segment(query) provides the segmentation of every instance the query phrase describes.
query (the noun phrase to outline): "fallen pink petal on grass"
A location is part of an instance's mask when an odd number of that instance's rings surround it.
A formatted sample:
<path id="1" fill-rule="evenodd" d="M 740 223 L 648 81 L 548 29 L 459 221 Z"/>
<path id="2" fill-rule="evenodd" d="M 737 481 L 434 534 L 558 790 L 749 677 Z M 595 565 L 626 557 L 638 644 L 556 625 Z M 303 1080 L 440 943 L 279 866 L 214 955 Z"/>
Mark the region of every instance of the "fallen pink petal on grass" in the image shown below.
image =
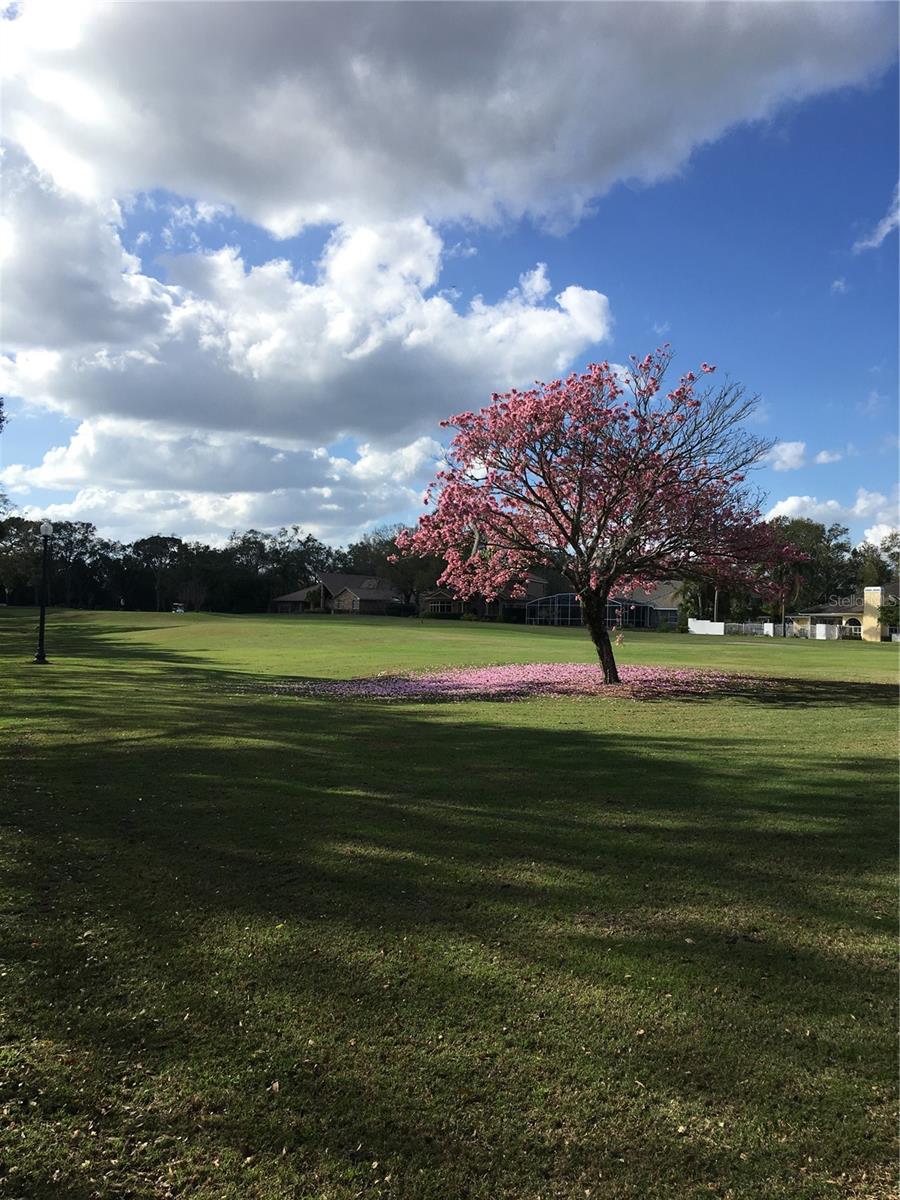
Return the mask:
<path id="1" fill-rule="evenodd" d="M 559 663 L 531 663 L 458 668 L 426 673 L 386 674 L 346 680 L 322 680 L 285 683 L 275 689 L 281 693 L 392 700 L 469 700 L 524 699 L 542 696 L 592 696 L 600 698 L 638 700 L 688 697 L 771 686 L 770 681 L 756 677 L 708 670 L 641 666 L 624 666 L 619 669 L 621 682 L 614 685 L 605 684 L 599 664 Z"/>

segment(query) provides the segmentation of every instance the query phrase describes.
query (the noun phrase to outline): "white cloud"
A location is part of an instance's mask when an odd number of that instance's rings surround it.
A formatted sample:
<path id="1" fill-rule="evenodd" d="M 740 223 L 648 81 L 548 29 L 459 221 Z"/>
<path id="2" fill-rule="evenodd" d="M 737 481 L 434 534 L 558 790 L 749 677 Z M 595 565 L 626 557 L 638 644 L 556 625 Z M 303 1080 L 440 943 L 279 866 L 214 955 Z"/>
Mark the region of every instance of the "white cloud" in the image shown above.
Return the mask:
<path id="1" fill-rule="evenodd" d="M 201 240 L 197 232 L 198 227 L 219 222 L 223 218 L 231 214 L 231 209 L 228 205 L 212 204 L 201 200 L 193 203 L 171 204 L 166 206 L 170 218 L 161 229 L 161 238 L 167 249 L 172 250 L 178 245 L 179 239 L 186 240 L 188 248 L 197 249 L 201 248 Z"/>
<path id="2" fill-rule="evenodd" d="M 830 288 L 831 294 L 846 294 L 848 287 L 845 277 L 838 277 L 832 281 Z"/>
<path id="3" fill-rule="evenodd" d="M 295 524 L 332 545 L 346 543 L 363 530 L 395 519 L 398 512 L 417 510 L 421 498 L 419 492 L 407 491 L 360 492 L 352 503 L 336 503 L 327 492 L 298 488 L 283 488 L 265 492 L 206 493 L 90 487 L 79 490 L 71 500 L 21 507 L 22 515 L 34 519 L 46 516 L 52 521 L 75 520 L 93 522 L 101 536 L 129 542 L 150 532 L 174 532 L 186 540 L 200 539 L 212 544 L 221 543 L 234 529 L 269 528 Z"/>
<path id="4" fill-rule="evenodd" d="M 865 400 L 857 402 L 855 406 L 856 410 L 865 416 L 872 416 L 880 412 L 883 408 L 887 399 L 877 388 L 871 388 Z"/>
<path id="5" fill-rule="evenodd" d="M 792 442 L 779 442 L 775 444 L 769 454 L 769 463 L 775 471 L 787 471 L 802 468 L 805 464 L 806 443 L 802 441 L 794 441 Z"/>
<path id="6" fill-rule="evenodd" d="M 556 224 L 572 223 L 619 179 L 651 181 L 679 171 L 695 147 L 716 138 L 736 122 L 767 118 L 784 102 L 867 79 L 894 58 L 893 14 L 887 5 L 832 3 L 780 4 L 472 4 L 269 5 L 263 21 L 253 3 L 232 3 L 213 21 L 205 5 L 40 3 L 25 3 L 19 18 L 5 23 L 5 132 L 62 185 L 101 199 L 159 187 L 210 204 L 226 204 L 281 237 L 312 223 L 366 224 L 415 216 L 483 221 L 529 214 Z"/>
<path id="7" fill-rule="evenodd" d="M 519 283 L 522 296 L 529 303 L 536 303 L 543 299 L 551 290 L 551 285 L 547 275 L 547 264 L 542 262 L 537 264 L 533 270 L 520 276 Z"/>
<path id="8" fill-rule="evenodd" d="M 855 253 L 880 247 L 889 234 L 900 225 L 900 182 L 895 188 L 891 204 L 887 212 L 869 236 L 861 239 L 854 243 L 853 249 Z"/>
<path id="9" fill-rule="evenodd" d="M 475 257 L 478 253 L 477 247 L 472 245 L 469 241 L 455 243 L 446 250 L 444 255 L 446 259 L 458 258 L 465 259 Z"/>
<path id="10" fill-rule="evenodd" d="M 120 245 L 119 209 L 62 192 L 18 157 L 9 164 L 6 215 L 14 237 L 29 253 L 14 251 L 5 280 L 7 354 L 0 357 L 0 387 L 32 407 L 61 411 L 80 424 L 68 445 L 51 449 L 38 465 L 14 464 L 3 473 L 6 488 L 19 497 L 34 489 L 79 489 L 70 512 L 108 520 L 104 506 L 114 492 L 133 517 L 133 501 L 142 494 L 168 497 L 155 510 L 162 522 L 171 504 L 191 522 L 236 519 L 228 514 L 251 511 L 259 522 L 264 492 L 280 492 L 279 513 L 299 503 L 305 524 L 345 530 L 376 515 L 416 508 L 423 485 L 433 472 L 438 419 L 483 401 L 497 388 L 528 383 L 542 372 L 563 370 L 607 337 L 613 322 L 607 297 L 571 284 L 554 297 L 543 263 L 494 304 L 477 297 L 459 311 L 439 286 L 444 250 L 441 236 L 422 218 L 334 229 L 310 282 L 301 281 L 285 259 L 248 267 L 235 247 L 171 255 L 166 262 L 169 284 L 158 283 Z M 335 458 L 314 451 L 344 437 L 359 443 L 357 457 Z M 216 215 L 188 206 L 174 218 L 188 228 Z M 232 498 L 220 510 L 210 506 L 213 493 Z"/>
<path id="11" fill-rule="evenodd" d="M 454 220 L 465 230 L 525 215 L 562 231 L 620 179 L 652 181 L 681 170 L 694 149 L 741 121 L 768 118 L 784 102 L 867 79 L 889 61 L 891 16 L 883 5 L 774 5 L 287 5 L 229 4 L 214 22 L 203 5 L 25 3 L 17 19 L 4 21 L 4 134 L 9 141 L 3 227 L 6 356 L 0 360 L 0 386 L 32 407 L 59 410 L 80 423 L 68 444 L 3 473 L 9 490 L 75 490 L 51 515 L 83 516 L 124 537 L 156 528 L 217 535 L 235 525 L 299 521 L 323 535 L 343 538 L 367 523 L 414 507 L 439 450 L 430 438 L 438 418 L 483 401 L 491 392 L 564 371 L 610 336 L 613 317 L 605 294 L 561 281 L 555 293 L 543 262 L 524 273 L 500 301 L 471 300 L 441 279 L 444 261 L 476 254 L 469 240 L 444 245 L 437 223 Z M 251 265 L 239 245 L 205 253 L 203 231 L 226 216 L 241 217 L 283 238 L 311 224 L 331 227 L 316 273 L 301 276 L 287 259 Z M 142 194 L 146 208 L 157 207 L 169 253 L 164 285 L 121 242 L 122 218 Z M 356 450 L 324 451 L 340 438 Z M 135 251 L 151 242 L 145 230 L 135 236 Z M 184 199 L 167 205 L 158 190 Z"/>
<path id="12" fill-rule="evenodd" d="M 879 545 L 883 539 L 892 533 L 896 532 L 898 528 L 896 521 L 893 525 L 886 523 L 879 523 L 864 530 L 864 536 L 866 541 L 875 545 Z"/>
<path id="13" fill-rule="evenodd" d="M 155 337 L 164 330 L 175 298 L 172 290 L 140 272 L 139 260 L 125 251 L 119 238 L 120 210 L 115 202 L 88 203 L 55 187 L 18 153 L 5 156 L 2 215 L 10 240 L 3 266 L 3 341 L 13 351 L 47 346 L 55 351 L 97 344 L 118 345 Z"/>
<path id="14" fill-rule="evenodd" d="M 842 452 L 823 450 L 816 454 L 815 459 L 816 464 L 822 465 L 834 463 L 842 460 L 843 456 Z"/>
<path id="15" fill-rule="evenodd" d="M 92 520 L 106 536 L 134 537 L 153 529 L 171 528 L 217 539 L 236 526 L 296 523 L 333 540 L 345 540 L 358 528 L 404 510 L 418 509 L 423 489 L 435 471 L 443 449 L 430 437 L 388 451 L 364 444 L 356 459 L 235 434 L 211 435 L 205 431 L 187 431 L 150 422 L 98 418 L 82 422 L 67 445 L 50 449 L 36 468 L 13 465 L 0 472 L 0 480 L 12 496 L 27 498 L 34 487 L 52 492 L 75 491 L 74 498 L 40 506 L 24 505 L 25 514 L 47 513 L 52 519 Z"/>
<path id="16" fill-rule="evenodd" d="M 881 493 L 858 487 L 854 503 L 847 504 L 831 499 L 821 501 L 816 497 L 807 495 L 787 497 L 775 503 L 766 514 L 765 519 L 769 520 L 779 516 L 792 517 L 806 517 L 815 521 L 857 524 L 871 520 L 870 530 L 882 526 L 896 528 L 900 522 L 900 502 L 896 493 L 890 498 Z"/>
<path id="17" fill-rule="evenodd" d="M 336 229 L 326 244 L 314 281 L 302 282 L 285 259 L 247 268 L 237 248 L 184 253 L 167 258 L 167 286 L 141 273 L 139 261 L 121 248 L 117 212 L 61 192 L 21 162 L 11 173 L 7 216 L 15 235 L 35 249 L 14 259 L 5 278 L 7 314 L 4 330 L 11 352 L 0 364 L 5 391 L 75 418 L 115 416 L 191 427 L 301 438 L 308 445 L 325 444 L 344 435 L 400 445 L 434 429 L 439 418 L 484 399 L 495 389 L 528 382 L 545 372 L 562 370 L 609 335 L 612 319 L 607 297 L 571 284 L 553 298 L 544 266 L 522 275 L 522 284 L 493 305 L 478 298 L 460 312 L 437 288 L 442 266 L 443 240 L 422 218 Z M 31 346 L 42 339 L 52 350 Z"/>
<path id="18" fill-rule="evenodd" d="M 794 495 L 776 502 L 766 514 L 767 521 L 779 516 L 790 517 L 807 517 L 813 520 L 822 520 L 839 521 L 847 518 L 848 512 L 847 507 L 835 500 L 820 501 L 815 497 L 807 495 L 799 496 Z"/>
<path id="19" fill-rule="evenodd" d="M 331 460 L 334 469 L 348 474 L 353 478 L 367 483 L 389 481 L 403 483 L 416 479 L 426 479 L 431 477 L 436 463 L 444 453 L 442 448 L 433 438 L 421 437 L 408 445 L 391 451 L 379 450 L 367 444 L 360 445 L 358 459 L 354 462 L 336 459 Z"/>

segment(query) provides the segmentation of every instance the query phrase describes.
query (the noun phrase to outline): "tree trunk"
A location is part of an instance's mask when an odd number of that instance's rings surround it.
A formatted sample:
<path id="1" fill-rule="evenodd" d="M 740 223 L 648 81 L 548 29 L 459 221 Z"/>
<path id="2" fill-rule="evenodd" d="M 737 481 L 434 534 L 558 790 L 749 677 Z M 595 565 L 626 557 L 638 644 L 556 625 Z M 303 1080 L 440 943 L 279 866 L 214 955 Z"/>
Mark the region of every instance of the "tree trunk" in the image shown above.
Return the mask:
<path id="1" fill-rule="evenodd" d="M 582 595 L 581 601 L 583 617 L 597 652 L 604 676 L 604 683 L 615 684 L 620 682 L 606 623 L 606 615 L 607 595 L 594 592 L 587 592 Z"/>

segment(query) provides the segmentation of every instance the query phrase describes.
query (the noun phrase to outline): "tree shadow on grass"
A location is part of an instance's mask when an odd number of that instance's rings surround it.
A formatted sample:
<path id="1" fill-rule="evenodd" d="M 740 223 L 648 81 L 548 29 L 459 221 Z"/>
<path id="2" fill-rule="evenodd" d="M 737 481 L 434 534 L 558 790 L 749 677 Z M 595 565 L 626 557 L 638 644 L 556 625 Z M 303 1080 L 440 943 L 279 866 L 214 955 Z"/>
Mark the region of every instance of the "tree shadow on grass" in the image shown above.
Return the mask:
<path id="1" fill-rule="evenodd" d="M 829 1195 L 825 1176 L 858 1175 L 885 1157 L 888 1134 L 870 1115 L 875 1100 L 889 1091 L 890 952 L 882 935 L 893 909 L 881 883 L 894 861 L 893 762 L 865 756 L 835 762 L 802 744 L 782 747 L 760 737 L 688 736 L 666 726 L 620 729 L 536 728 L 507 708 L 496 722 L 484 710 L 234 694 L 246 676 L 185 669 L 174 655 L 152 695 L 143 672 L 118 671 L 98 689 L 60 678 L 51 704 L 33 701 L 32 712 L 77 712 L 70 731 L 35 749 L 25 740 L 8 762 L 3 817 L 11 842 L 6 950 L 10 1038 L 25 1046 L 2 1096 L 37 1144 L 21 1194 L 81 1197 L 235 1196 L 572 1197 L 611 1179 L 610 1196 L 694 1196 L 711 1182 L 736 1196 Z M 99 1128 L 89 1153 L 70 1131 Z M 85 1189 L 78 1170 L 94 1157 L 94 1182 Z"/>
<path id="2" fill-rule="evenodd" d="M 898 707 L 898 689 L 896 685 L 872 682 L 810 678 L 791 678 L 771 676 L 762 678 L 766 686 L 760 687 L 751 680 L 736 682 L 728 685 L 719 693 L 712 692 L 694 697 L 701 702 L 708 703 L 725 698 L 759 705 L 786 708 L 806 708 L 839 707 L 862 704 L 877 707 Z"/>

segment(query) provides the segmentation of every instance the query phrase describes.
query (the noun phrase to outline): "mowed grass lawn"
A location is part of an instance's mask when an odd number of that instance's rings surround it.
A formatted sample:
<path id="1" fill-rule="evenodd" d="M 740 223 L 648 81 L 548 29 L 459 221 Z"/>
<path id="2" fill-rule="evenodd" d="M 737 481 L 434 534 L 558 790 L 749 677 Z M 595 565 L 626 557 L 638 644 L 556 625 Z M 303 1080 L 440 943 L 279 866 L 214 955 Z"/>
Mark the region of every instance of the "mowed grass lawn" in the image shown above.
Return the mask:
<path id="1" fill-rule="evenodd" d="M 2 1155 L 0 1195 L 25 1200 L 200 1198 L 458 1200 L 883 1197 L 895 1194 L 895 1073 L 896 647 L 628 634 L 621 662 L 706 666 L 765 674 L 783 681 L 764 696 L 642 702 L 583 698 L 420 704 L 273 695 L 275 679 L 337 677 L 449 664 L 593 660 L 584 632 L 427 621 L 50 612 L 47 667 L 33 666 L 35 611 L 0 610 L 2 653 Z"/>

